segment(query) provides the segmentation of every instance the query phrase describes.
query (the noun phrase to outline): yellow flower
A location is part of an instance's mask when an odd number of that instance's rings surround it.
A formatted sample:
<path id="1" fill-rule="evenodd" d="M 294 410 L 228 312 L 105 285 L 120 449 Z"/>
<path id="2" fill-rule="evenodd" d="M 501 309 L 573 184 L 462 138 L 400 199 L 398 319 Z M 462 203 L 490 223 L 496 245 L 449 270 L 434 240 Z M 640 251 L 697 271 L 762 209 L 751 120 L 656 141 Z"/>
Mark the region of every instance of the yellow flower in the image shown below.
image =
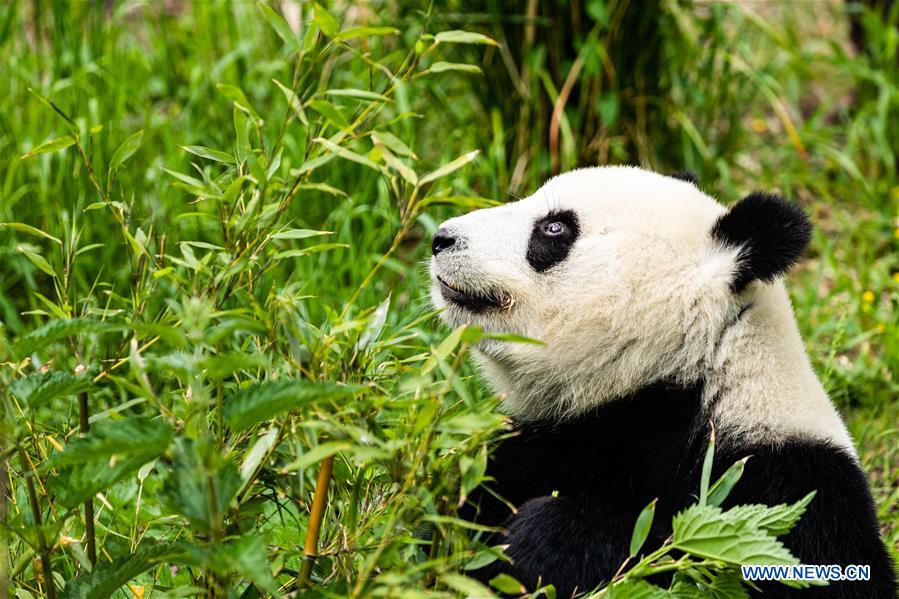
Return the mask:
<path id="1" fill-rule="evenodd" d="M 754 118 L 751 122 L 751 126 L 753 130 L 757 133 L 764 133 L 767 129 L 766 123 L 763 119 L 759 118 Z"/>
<path id="2" fill-rule="evenodd" d="M 899 239 L 899 227 L 897 227 L 894 231 L 894 237 L 897 239 Z"/>
<path id="3" fill-rule="evenodd" d="M 867 290 L 863 293 L 862 298 L 864 302 L 869 304 L 874 302 L 875 298 L 875 294 L 871 291 Z"/>
<path id="4" fill-rule="evenodd" d="M 895 272 L 892 277 L 895 282 L 898 283 L 899 283 L 899 272 Z"/>

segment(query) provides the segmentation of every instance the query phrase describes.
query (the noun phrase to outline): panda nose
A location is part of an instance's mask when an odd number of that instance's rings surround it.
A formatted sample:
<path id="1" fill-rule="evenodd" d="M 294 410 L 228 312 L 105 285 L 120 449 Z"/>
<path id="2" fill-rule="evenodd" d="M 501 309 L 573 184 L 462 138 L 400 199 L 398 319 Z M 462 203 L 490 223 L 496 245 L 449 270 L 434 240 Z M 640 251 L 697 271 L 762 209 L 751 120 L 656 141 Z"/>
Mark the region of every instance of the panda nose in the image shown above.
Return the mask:
<path id="1" fill-rule="evenodd" d="M 447 249 L 448 249 L 455 245 L 456 240 L 446 228 L 440 227 L 434 235 L 432 242 L 432 251 L 435 256 Z"/>

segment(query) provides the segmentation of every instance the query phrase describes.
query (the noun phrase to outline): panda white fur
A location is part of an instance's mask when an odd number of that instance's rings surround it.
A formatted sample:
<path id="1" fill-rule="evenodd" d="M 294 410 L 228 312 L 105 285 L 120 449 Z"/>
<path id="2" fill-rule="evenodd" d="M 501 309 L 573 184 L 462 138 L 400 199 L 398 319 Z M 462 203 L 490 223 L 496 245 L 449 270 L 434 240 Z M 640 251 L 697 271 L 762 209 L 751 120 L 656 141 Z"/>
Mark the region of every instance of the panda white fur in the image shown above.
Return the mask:
<path id="1" fill-rule="evenodd" d="M 573 171 L 554 178 L 530 197 L 499 207 L 481 210 L 443 222 L 433 239 L 432 300 L 449 326 L 471 323 L 489 332 L 521 335 L 542 341 L 542 345 L 485 340 L 477 348 L 478 362 L 515 421 L 518 434 L 499 444 L 487 471 L 493 481 L 471 497 L 463 515 L 484 524 L 503 527 L 510 562 L 497 562 L 478 573 L 485 581 L 503 570 L 532 588 L 539 582 L 555 584 L 560 597 L 590 590 L 612 577 L 626 559 L 631 532 L 640 509 L 659 497 L 648 547 L 668 537 L 672 515 L 694 501 L 711 425 L 716 431 L 715 475 L 742 457 L 752 456 L 726 504 L 795 502 L 812 490 L 818 491 L 803 518 L 784 543 L 807 564 L 870 564 L 872 581 L 839 583 L 800 592 L 777 583 L 762 587 L 765 596 L 896 597 L 895 572 L 879 534 L 873 500 L 847 430 L 810 366 L 781 277 L 798 259 L 809 241 L 812 226 L 802 211 L 777 195 L 752 193 L 728 209 L 703 192 L 688 176 L 669 177 L 632 167 L 600 167 Z"/>

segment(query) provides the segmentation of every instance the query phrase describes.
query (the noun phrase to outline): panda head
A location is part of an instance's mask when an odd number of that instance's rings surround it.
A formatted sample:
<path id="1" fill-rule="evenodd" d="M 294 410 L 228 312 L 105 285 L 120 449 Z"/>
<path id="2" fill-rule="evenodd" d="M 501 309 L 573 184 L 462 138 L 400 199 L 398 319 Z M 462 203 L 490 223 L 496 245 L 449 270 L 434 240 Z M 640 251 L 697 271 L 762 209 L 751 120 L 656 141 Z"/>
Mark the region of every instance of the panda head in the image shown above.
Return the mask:
<path id="1" fill-rule="evenodd" d="M 516 202 L 475 212 L 443 222 L 433 239 L 433 256 L 430 263 L 432 300 L 449 326 L 472 324 L 489 334 L 477 347 L 481 365 L 511 412 L 521 418 L 566 417 L 658 382 L 690 384 L 707 376 L 722 360 L 722 337 L 751 305 L 792 314 L 786 294 L 766 291 L 781 286 L 776 280 L 797 261 L 810 239 L 811 225 L 802 210 L 778 196 L 756 192 L 727 209 L 701 191 L 690 178 L 665 176 L 633 167 L 599 167 L 572 171 L 552 179 L 531 196 Z M 501 338 L 512 334 L 540 342 L 524 343 Z"/>

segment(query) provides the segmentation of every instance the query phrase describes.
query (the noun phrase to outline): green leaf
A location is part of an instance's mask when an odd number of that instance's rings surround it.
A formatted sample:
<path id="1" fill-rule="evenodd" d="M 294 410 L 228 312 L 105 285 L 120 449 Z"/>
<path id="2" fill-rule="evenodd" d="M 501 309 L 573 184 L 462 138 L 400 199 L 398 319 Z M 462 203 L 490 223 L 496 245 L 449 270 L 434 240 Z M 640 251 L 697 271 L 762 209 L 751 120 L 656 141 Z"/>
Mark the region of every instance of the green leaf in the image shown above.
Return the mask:
<path id="1" fill-rule="evenodd" d="M 324 138 L 319 137 L 312 140 L 324 146 L 333 153 L 344 159 L 358 163 L 368 167 L 381 173 L 385 172 L 383 167 L 375 163 L 368 158 Z"/>
<path id="2" fill-rule="evenodd" d="M 347 441 L 329 441 L 315 446 L 302 454 L 298 459 L 291 462 L 280 470 L 285 473 L 302 469 L 314 464 L 318 463 L 325 458 L 353 448 L 353 444 Z"/>
<path id="3" fill-rule="evenodd" d="M 23 336 L 18 337 L 12 344 L 13 353 L 19 358 L 23 358 L 38 349 L 56 340 L 66 337 L 79 335 L 85 333 L 100 333 L 121 330 L 121 327 L 105 322 L 81 318 L 55 320 Z"/>
<path id="4" fill-rule="evenodd" d="M 114 558 L 112 562 L 101 561 L 89 572 L 82 573 L 79 577 L 69 581 L 62 592 L 62 599 L 100 599 L 109 597 L 124 585 L 156 564 L 167 561 L 170 556 L 176 553 L 176 545 L 154 541 L 147 541 L 139 546 L 135 552 Z"/>
<path id="5" fill-rule="evenodd" d="M 480 67 L 476 65 L 464 63 L 453 63 L 441 61 L 433 63 L 424 73 L 439 73 L 453 71 L 462 72 L 466 72 L 474 74 L 483 74 L 483 73 Z"/>
<path id="6" fill-rule="evenodd" d="M 261 11 L 263 16 L 278 36 L 289 46 L 292 51 L 300 51 L 300 45 L 299 41 L 287 22 L 283 17 L 263 2 L 257 2 L 257 6 Z"/>
<path id="7" fill-rule="evenodd" d="M 177 438 L 174 447 L 174 463 L 164 485 L 163 498 L 169 508 L 187 518 L 195 529 L 206 533 L 222 526 L 222 519 L 243 483 L 238 470 L 234 463 L 222 456 L 217 447 L 203 446 L 199 443 L 185 438 Z"/>
<path id="8" fill-rule="evenodd" d="M 233 102 L 237 106 L 249 113 L 257 122 L 261 123 L 262 119 L 254 109 L 247 99 L 243 91 L 238 87 L 234 85 L 221 83 L 216 85 L 216 88 L 225 96 Z"/>
<path id="9" fill-rule="evenodd" d="M 512 595 L 519 596 L 524 594 L 528 591 L 523 585 L 510 575 L 502 573 L 489 580 L 490 586 L 507 595 Z"/>
<path id="10" fill-rule="evenodd" d="M 314 15 L 313 19 L 315 24 L 320 28 L 323 33 L 329 37 L 334 37 L 339 32 L 339 24 L 335 18 L 325 9 L 320 4 L 316 3 L 314 5 Z"/>
<path id="11" fill-rule="evenodd" d="M 483 34 L 461 30 L 451 30 L 441 32 L 436 34 L 435 39 L 435 43 L 448 43 L 471 44 L 476 44 L 498 46 L 499 44 L 491 38 Z"/>
<path id="12" fill-rule="evenodd" d="M 745 463 L 750 457 L 746 457 L 731 465 L 728 469 L 711 487 L 708 492 L 707 503 L 713 506 L 720 506 L 730 493 L 742 476 L 745 467 Z"/>
<path id="13" fill-rule="evenodd" d="M 715 442 L 715 434 L 714 429 L 712 429 L 706 453 L 705 454 L 701 473 L 700 488 L 700 493 L 698 501 L 699 505 L 704 506 L 707 502 L 708 490 L 713 463 Z"/>
<path id="14" fill-rule="evenodd" d="M 101 460 L 106 461 L 114 457 L 120 458 L 127 457 L 131 454 L 149 454 L 155 457 L 163 453 L 169 446 L 173 433 L 172 427 L 159 418 L 139 417 L 130 417 L 124 419 L 103 421 L 94 426 L 90 432 L 81 437 L 76 437 L 66 445 L 65 450 L 52 456 L 44 467 L 49 469 L 74 465 L 90 460 Z"/>
<path id="15" fill-rule="evenodd" d="M 276 253 L 272 256 L 274 260 L 280 260 L 299 257 L 331 250 L 334 249 L 349 247 L 348 244 L 336 243 L 328 243 L 324 244 L 319 244 L 305 248 L 288 250 Z"/>
<path id="16" fill-rule="evenodd" d="M 309 123 L 302 105 L 302 103 L 294 91 L 286 86 L 276 79 L 271 79 L 281 91 L 287 100 L 290 107 L 295 113 L 304 125 L 308 125 Z"/>
<path id="17" fill-rule="evenodd" d="M 657 499 L 653 499 L 641 512 L 638 517 L 632 533 L 632 537 L 630 543 L 630 550 L 629 557 L 633 558 L 636 557 L 642 548 L 647 538 L 652 526 Z"/>
<path id="18" fill-rule="evenodd" d="M 308 103 L 309 108 L 310 108 L 324 117 L 334 125 L 339 128 L 344 128 L 348 126 L 347 120 L 335 105 L 325 100 L 317 99 Z"/>
<path id="19" fill-rule="evenodd" d="M 477 149 L 460 156 L 449 163 L 424 176 L 420 180 L 419 184 L 424 185 L 446 176 L 471 162 L 480 153 Z"/>
<path id="20" fill-rule="evenodd" d="M 91 385 L 90 377 L 83 375 L 79 376 L 61 371 L 49 371 L 35 374 L 13 381 L 10 385 L 10 391 L 20 400 L 25 402 L 33 409 L 39 405 L 58 397 L 71 396 L 87 390 Z"/>
<path id="21" fill-rule="evenodd" d="M 472 578 L 467 577 L 456 573 L 447 573 L 440 577 L 441 582 L 453 589 L 470 597 L 476 597 L 480 599 L 492 599 L 498 596 L 487 587 Z"/>
<path id="22" fill-rule="evenodd" d="M 392 152 L 399 156 L 412 158 L 418 160 L 417 156 L 407 145 L 394 135 L 386 131 L 376 131 L 372 133 L 372 141 L 377 145 L 385 146 Z"/>
<path id="23" fill-rule="evenodd" d="M 202 146 L 192 145 L 190 146 L 180 146 L 186 151 L 192 154 L 218 162 L 229 164 L 236 164 L 236 160 L 234 156 L 225 152 Z"/>
<path id="24" fill-rule="evenodd" d="M 8 222 L 6 223 L 0 223 L 0 228 L 7 228 L 32 235 L 42 237 L 53 241 L 60 245 L 62 244 L 61 240 L 39 229 L 27 224 L 15 222 Z"/>
<path id="25" fill-rule="evenodd" d="M 326 90 L 326 94 L 339 97 L 347 97 L 365 100 L 370 100 L 374 101 L 387 102 L 391 101 L 389 98 L 381 94 L 365 90 L 355 89 L 337 88 L 339 89 L 330 89 Z"/>
<path id="26" fill-rule="evenodd" d="M 33 156 L 57 151 L 74 145 L 76 141 L 74 137 L 70 135 L 66 135 L 43 143 L 23 154 L 20 158 L 24 160 Z"/>
<path id="27" fill-rule="evenodd" d="M 605 599 L 671 599 L 669 593 L 663 589 L 649 583 L 644 580 L 625 580 L 620 583 L 611 585 L 608 589 Z"/>
<path id="28" fill-rule="evenodd" d="M 23 245 L 20 245 L 16 248 L 22 253 L 39 269 L 45 273 L 55 278 L 56 274 L 54 270 L 47 260 L 42 256 Z"/>
<path id="29" fill-rule="evenodd" d="M 308 238 L 313 236 L 328 235 L 334 234 L 333 232 L 327 231 L 320 231 L 308 229 L 287 229 L 276 233 L 270 236 L 273 239 L 294 239 L 292 240 Z"/>
<path id="30" fill-rule="evenodd" d="M 223 414 L 230 427 L 238 430 L 242 430 L 289 410 L 317 402 L 349 397 L 363 388 L 358 386 L 344 386 L 328 382 L 316 382 L 305 380 L 278 380 L 256 384 L 240 391 L 224 405 Z"/>
<path id="31" fill-rule="evenodd" d="M 726 512 L 727 516 L 736 521 L 743 522 L 753 528 L 762 529 L 775 536 L 781 536 L 787 534 L 799 520 L 814 497 L 816 493 L 813 491 L 794 504 L 779 505 L 770 507 L 758 504 L 742 505 L 734 507 Z"/>
<path id="32" fill-rule="evenodd" d="M 124 457 L 113 460 L 88 461 L 62 468 L 57 476 L 52 479 L 50 485 L 56 491 L 58 503 L 70 508 L 77 506 L 97 493 L 103 491 L 137 471 L 145 464 L 157 458 L 159 454 L 145 453 L 128 454 Z"/>
<path id="33" fill-rule="evenodd" d="M 396 35 L 401 32 L 397 29 L 392 27 L 378 26 L 363 26 L 349 28 L 340 32 L 333 36 L 333 41 L 344 41 L 361 37 Z"/>
<path id="34" fill-rule="evenodd" d="M 135 153 L 142 143 L 143 130 L 140 130 L 128 136 L 115 151 L 112 156 L 109 167 L 111 169 L 116 169 L 119 167 Z"/>
<path id="35" fill-rule="evenodd" d="M 779 540 L 764 531 L 726 517 L 720 508 L 704 505 L 693 505 L 675 516 L 673 520 L 673 544 L 675 548 L 703 558 L 717 560 L 737 565 L 746 564 L 794 564 L 799 562 Z"/>
<path id="36" fill-rule="evenodd" d="M 386 147 L 379 146 L 376 141 L 376 146 L 380 149 L 382 158 L 388 166 L 399 173 L 410 185 L 414 186 L 418 184 L 418 177 L 415 171 L 392 154 Z"/>

